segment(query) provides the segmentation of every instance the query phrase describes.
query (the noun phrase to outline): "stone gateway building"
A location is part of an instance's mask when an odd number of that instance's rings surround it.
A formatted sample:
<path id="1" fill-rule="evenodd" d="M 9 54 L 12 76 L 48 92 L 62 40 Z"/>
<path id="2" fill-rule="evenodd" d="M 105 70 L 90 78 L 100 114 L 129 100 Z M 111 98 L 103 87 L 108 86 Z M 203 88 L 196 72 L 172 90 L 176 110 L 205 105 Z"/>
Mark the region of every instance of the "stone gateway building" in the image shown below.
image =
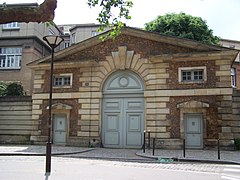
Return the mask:
<path id="1" fill-rule="evenodd" d="M 53 104 L 52 108 L 53 118 L 52 136 L 54 144 L 73 145 L 87 145 L 91 143 L 104 147 L 119 148 L 140 148 L 143 144 L 143 131 L 150 131 L 152 137 L 156 137 L 157 147 L 174 148 L 180 148 L 183 144 L 183 139 L 186 139 L 186 148 L 205 148 L 216 143 L 216 139 L 220 138 L 222 144 L 227 146 L 232 145 L 232 140 L 239 135 L 238 120 L 232 117 L 232 98 L 233 90 L 231 86 L 231 66 L 238 52 L 232 49 L 205 44 L 199 42 L 167 36 L 132 28 L 125 27 L 118 37 L 101 42 L 98 36 L 85 40 L 59 52 L 55 53 L 54 70 Z M 50 64 L 51 56 L 29 63 L 29 67 L 35 71 L 32 115 L 33 123 L 33 128 L 31 139 L 34 143 L 43 143 L 47 140 Z"/>

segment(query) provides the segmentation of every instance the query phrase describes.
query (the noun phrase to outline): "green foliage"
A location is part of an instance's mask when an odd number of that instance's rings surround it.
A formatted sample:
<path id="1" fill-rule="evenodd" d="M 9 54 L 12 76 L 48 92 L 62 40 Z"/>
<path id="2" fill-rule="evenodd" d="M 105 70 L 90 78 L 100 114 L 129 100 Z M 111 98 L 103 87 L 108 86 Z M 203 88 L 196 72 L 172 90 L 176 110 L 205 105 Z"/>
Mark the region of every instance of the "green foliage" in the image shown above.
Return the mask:
<path id="1" fill-rule="evenodd" d="M 236 150 L 240 150 L 240 138 L 236 138 L 238 139 L 234 139 L 234 145 Z"/>
<path id="2" fill-rule="evenodd" d="M 121 29 L 124 25 L 122 22 L 122 19 L 131 19 L 131 17 L 129 14 L 129 10 L 132 6 L 134 4 L 130 1 L 124 0 L 88 0 L 88 3 L 89 7 L 94 7 L 98 5 L 102 8 L 97 19 L 100 24 L 103 25 L 99 28 L 99 32 L 101 32 L 107 27 L 113 29 L 106 37 L 102 37 L 102 39 L 104 39 L 109 36 L 111 37 L 115 37 L 119 34 Z M 117 16 L 115 16 L 115 14 L 113 12 L 117 13 Z"/>
<path id="3" fill-rule="evenodd" d="M 175 36 L 182 38 L 185 38 L 203 42 L 205 43 L 214 44 L 218 44 L 220 40 L 220 38 L 216 36 L 213 35 L 213 31 L 209 28 L 206 22 L 206 21 L 199 17 L 195 17 L 184 13 L 174 14 L 176 13 L 172 13 L 161 16 L 158 16 L 157 19 L 145 24 L 145 29 L 149 31 L 156 32 L 163 34 Z"/>
<path id="4" fill-rule="evenodd" d="M 22 96 L 26 95 L 26 93 L 23 88 L 22 84 L 19 82 L 14 82 L 8 83 L 0 82 L 0 96 Z"/>
<path id="5" fill-rule="evenodd" d="M 7 84 L 3 82 L 0 82 L 0 96 L 5 96 L 6 94 L 6 92 Z"/>

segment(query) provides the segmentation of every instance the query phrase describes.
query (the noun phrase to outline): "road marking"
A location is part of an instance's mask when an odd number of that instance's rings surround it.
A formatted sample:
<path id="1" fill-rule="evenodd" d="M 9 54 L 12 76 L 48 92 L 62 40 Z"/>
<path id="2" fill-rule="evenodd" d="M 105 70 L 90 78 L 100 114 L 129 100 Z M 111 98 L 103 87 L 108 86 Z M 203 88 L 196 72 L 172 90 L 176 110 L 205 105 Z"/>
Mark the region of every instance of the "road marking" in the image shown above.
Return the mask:
<path id="1" fill-rule="evenodd" d="M 223 168 L 223 172 L 221 178 L 221 179 L 226 180 L 240 180 L 240 166 L 232 165 L 226 165 L 224 169 Z"/>
<path id="2" fill-rule="evenodd" d="M 224 180 L 239 180 L 240 177 L 234 178 L 236 177 L 223 176 L 221 176 L 221 179 Z"/>

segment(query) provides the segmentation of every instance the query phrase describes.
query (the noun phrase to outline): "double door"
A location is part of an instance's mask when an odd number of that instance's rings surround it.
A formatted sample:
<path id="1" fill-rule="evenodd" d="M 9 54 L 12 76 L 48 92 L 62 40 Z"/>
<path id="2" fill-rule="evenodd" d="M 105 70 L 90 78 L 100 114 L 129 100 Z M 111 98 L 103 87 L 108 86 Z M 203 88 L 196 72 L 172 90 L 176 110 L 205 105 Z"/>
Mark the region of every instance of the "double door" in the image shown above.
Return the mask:
<path id="1" fill-rule="evenodd" d="M 103 104 L 102 135 L 103 145 L 104 147 L 119 148 L 141 148 L 143 141 L 144 117 L 144 107 L 143 98 L 105 98 Z"/>

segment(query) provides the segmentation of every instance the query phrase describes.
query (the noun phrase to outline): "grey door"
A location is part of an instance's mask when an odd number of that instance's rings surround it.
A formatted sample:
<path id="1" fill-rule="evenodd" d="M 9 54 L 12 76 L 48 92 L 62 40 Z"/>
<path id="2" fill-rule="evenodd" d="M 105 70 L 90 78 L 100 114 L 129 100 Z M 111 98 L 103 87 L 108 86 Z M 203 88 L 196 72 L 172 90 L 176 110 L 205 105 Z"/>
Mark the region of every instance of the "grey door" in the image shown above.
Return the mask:
<path id="1" fill-rule="evenodd" d="M 202 119 L 202 115 L 196 114 L 188 114 L 186 115 L 185 116 L 185 133 L 186 147 L 189 148 L 202 148 L 203 146 L 203 136 Z"/>
<path id="2" fill-rule="evenodd" d="M 144 110 L 143 105 L 143 98 L 105 98 L 104 101 L 103 122 L 102 137 L 104 147 L 121 148 L 141 148 L 143 141 L 143 114 Z"/>
<path id="3" fill-rule="evenodd" d="M 66 115 L 54 115 L 54 119 L 53 132 L 53 143 L 56 144 L 62 144 L 62 145 L 66 144 L 67 128 L 67 122 Z"/>

